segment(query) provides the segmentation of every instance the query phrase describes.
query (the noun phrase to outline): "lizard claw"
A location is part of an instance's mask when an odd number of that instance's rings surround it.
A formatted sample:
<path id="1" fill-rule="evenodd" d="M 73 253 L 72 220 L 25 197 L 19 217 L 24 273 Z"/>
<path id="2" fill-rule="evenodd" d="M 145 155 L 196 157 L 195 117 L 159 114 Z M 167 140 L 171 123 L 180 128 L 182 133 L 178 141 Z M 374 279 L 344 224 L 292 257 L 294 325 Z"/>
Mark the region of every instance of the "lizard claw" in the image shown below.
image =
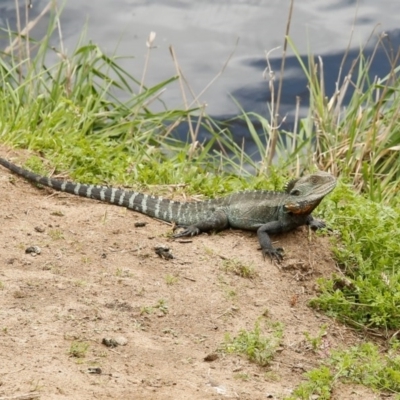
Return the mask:
<path id="1" fill-rule="evenodd" d="M 183 229 L 182 231 L 174 234 L 173 237 L 175 238 L 191 236 L 191 237 L 200 234 L 200 229 L 193 225 L 189 226 L 179 226 L 179 225 L 174 228 L 174 232 L 177 229 Z"/>
<path id="2" fill-rule="evenodd" d="M 314 219 L 309 223 L 309 225 L 312 230 L 316 230 L 324 228 L 326 228 L 326 226 L 325 222 L 320 220 Z"/>
<path id="3" fill-rule="evenodd" d="M 268 254 L 270 258 L 273 263 L 274 259 L 275 258 L 279 264 L 283 259 L 283 255 L 284 251 L 283 248 L 280 247 L 276 248 L 266 249 L 268 248 L 262 249 L 262 253 L 265 261 L 265 259 Z"/>

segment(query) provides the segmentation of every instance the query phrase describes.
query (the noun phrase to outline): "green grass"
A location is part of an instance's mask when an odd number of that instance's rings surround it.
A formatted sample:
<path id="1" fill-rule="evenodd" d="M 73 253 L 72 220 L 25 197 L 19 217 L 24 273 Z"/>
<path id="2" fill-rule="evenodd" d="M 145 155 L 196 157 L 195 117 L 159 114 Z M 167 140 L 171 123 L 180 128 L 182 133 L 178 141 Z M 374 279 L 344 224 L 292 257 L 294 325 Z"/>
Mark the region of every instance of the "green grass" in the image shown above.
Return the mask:
<path id="1" fill-rule="evenodd" d="M 364 198 L 356 194 L 350 186 L 341 184 L 321 206 L 325 216 L 338 231 L 334 252 L 341 272 L 336 274 L 330 279 L 320 279 L 321 294 L 311 304 L 333 316 L 356 327 L 374 328 L 378 327 L 386 329 L 397 328 L 400 323 L 400 271 L 398 267 L 400 259 L 400 214 L 397 210 L 382 203 L 378 203 Z"/>
<path id="2" fill-rule="evenodd" d="M 338 382 L 361 384 L 377 391 L 381 391 L 399 395 L 395 398 L 400 398 L 400 357 L 398 351 L 398 344 L 393 345 L 385 354 L 382 354 L 378 347 L 371 343 L 364 343 L 345 350 L 336 350 L 324 361 L 323 365 L 310 371 L 305 374 L 305 381 L 294 390 L 293 395 L 287 398 L 287 400 L 303 399 L 307 400 L 316 396 L 320 399 L 327 400 L 331 398 L 331 394 Z"/>
<path id="3" fill-rule="evenodd" d="M 265 335 L 261 326 L 261 319 L 255 323 L 254 329 L 250 331 L 242 329 L 234 338 L 228 333 L 225 334 L 225 342 L 221 345 L 220 350 L 229 354 L 230 353 L 241 354 L 247 356 L 249 360 L 261 366 L 267 366 L 273 358 L 281 343 L 283 334 L 283 328 L 280 323 L 270 324 L 264 323 L 271 331 L 268 335 Z"/>
<path id="4" fill-rule="evenodd" d="M 71 344 L 68 352 L 71 357 L 79 358 L 83 358 L 86 357 L 88 351 L 90 346 L 87 342 L 79 341 L 73 341 Z"/>
<path id="5" fill-rule="evenodd" d="M 248 279 L 253 279 L 258 276 L 258 274 L 256 268 L 252 265 L 241 261 L 236 259 L 228 259 L 223 261 L 223 269 L 227 272 L 233 273 L 235 275 Z"/>
<path id="6" fill-rule="evenodd" d="M 384 47 L 383 36 L 378 41 L 370 58 L 366 59 L 362 48 L 349 71 L 339 71 L 336 83 L 338 89 L 329 99 L 326 94 L 325 81 L 323 69 L 323 59 L 309 56 L 308 64 L 304 63 L 296 50 L 294 43 L 289 39 L 290 44 L 308 80 L 310 91 L 310 102 L 309 115 L 299 123 L 300 128 L 297 136 L 306 140 L 299 148 L 306 147 L 308 151 L 303 151 L 304 155 L 309 156 L 311 150 L 316 161 L 322 168 L 333 170 L 350 178 L 356 189 L 367 194 L 370 199 L 377 201 L 397 202 L 400 175 L 399 171 L 400 161 L 399 153 L 400 145 L 400 98 L 398 94 L 400 87 L 398 60 L 400 56 L 400 50 L 396 53 L 386 50 L 387 60 L 391 68 L 386 77 L 371 77 L 369 69 L 379 46 Z M 344 101 L 346 94 L 352 89 L 350 102 L 345 105 Z M 344 63 L 347 53 L 342 62 Z"/>

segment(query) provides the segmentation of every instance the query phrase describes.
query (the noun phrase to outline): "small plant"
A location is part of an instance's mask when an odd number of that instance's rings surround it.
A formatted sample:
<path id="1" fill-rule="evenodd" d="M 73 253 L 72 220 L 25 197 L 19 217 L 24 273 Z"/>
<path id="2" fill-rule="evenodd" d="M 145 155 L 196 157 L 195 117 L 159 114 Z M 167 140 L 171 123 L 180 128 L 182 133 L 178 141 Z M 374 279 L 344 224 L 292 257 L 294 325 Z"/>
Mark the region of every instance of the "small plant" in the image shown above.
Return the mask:
<path id="1" fill-rule="evenodd" d="M 234 379 L 239 380 L 245 381 L 249 381 L 251 378 L 249 374 L 245 373 L 238 373 L 234 375 Z"/>
<path id="2" fill-rule="evenodd" d="M 59 217 L 64 216 L 66 215 L 61 211 L 54 211 L 53 213 L 52 211 L 50 215 L 55 216 L 61 216 Z"/>
<path id="3" fill-rule="evenodd" d="M 141 307 L 140 311 L 140 315 L 148 314 L 152 314 L 154 311 L 154 307 L 150 306 L 144 306 L 142 307 Z"/>
<path id="4" fill-rule="evenodd" d="M 398 353 L 398 344 L 394 343 L 386 354 L 381 354 L 379 348 L 374 344 L 367 342 L 349 349 L 332 351 L 331 356 L 327 359 L 323 365 L 310 371 L 305 374 L 306 381 L 301 384 L 294 390 L 293 395 L 287 398 L 287 400 L 303 399 L 307 400 L 315 397 L 319 399 L 330 399 L 332 390 L 337 381 L 350 382 L 358 384 L 362 384 L 375 390 L 387 391 L 391 393 L 395 393 L 400 394 L 400 357 Z"/>
<path id="5" fill-rule="evenodd" d="M 325 323 L 319 330 L 318 334 L 314 337 L 312 336 L 307 332 L 303 333 L 305 337 L 307 342 L 311 345 L 312 350 L 315 352 L 321 347 L 323 337 L 326 336 L 326 330 L 327 326 Z"/>
<path id="6" fill-rule="evenodd" d="M 77 287 L 85 287 L 87 284 L 87 282 L 83 280 L 75 280 L 73 283 L 74 286 Z"/>
<path id="7" fill-rule="evenodd" d="M 352 188 L 341 183 L 321 207 L 327 220 L 331 221 L 331 225 L 340 230 L 340 240 L 335 245 L 334 254 L 342 272 L 339 276 L 335 275 L 329 278 L 323 278 L 318 281 L 320 285 L 320 293 L 318 297 L 310 301 L 310 305 L 348 323 L 358 327 L 379 327 L 383 329 L 397 329 L 400 323 L 399 307 L 400 303 L 399 291 L 400 271 L 398 267 L 400 260 L 400 249 L 398 244 L 400 240 L 400 213 L 397 208 L 393 208 L 381 203 L 377 203 L 357 195 Z"/>
<path id="8" fill-rule="evenodd" d="M 257 275 L 257 271 L 256 271 L 254 266 L 245 264 L 242 262 L 238 260 L 233 259 L 223 260 L 223 267 L 226 272 L 230 272 L 234 274 L 244 278 L 251 279 L 255 278 Z"/>
<path id="9" fill-rule="evenodd" d="M 73 341 L 70 346 L 69 353 L 70 357 L 80 358 L 84 358 L 86 355 L 89 348 L 89 344 L 86 342 L 77 341 Z"/>
<path id="10" fill-rule="evenodd" d="M 261 366 L 265 366 L 269 364 L 280 345 L 283 334 L 282 324 L 278 323 L 271 325 L 272 331 L 268 337 L 263 335 L 260 326 L 260 319 L 255 324 L 253 331 L 241 330 L 235 338 L 232 338 L 228 332 L 225 336 L 225 340 L 221 347 L 221 350 L 230 353 L 234 353 L 246 355 L 251 361 L 256 363 Z"/>
<path id="11" fill-rule="evenodd" d="M 331 393 L 334 381 L 334 377 L 332 373 L 328 367 L 324 366 L 318 368 L 306 373 L 305 375 L 308 380 L 297 387 L 294 391 L 292 396 L 285 399 L 287 400 L 308 400 L 314 398 L 321 400 L 327 400 L 331 399 Z"/>
<path id="12" fill-rule="evenodd" d="M 237 298 L 237 292 L 236 290 L 231 288 L 227 288 L 224 293 L 225 293 L 225 297 L 230 300 L 233 300 Z"/>
<path id="13" fill-rule="evenodd" d="M 64 239 L 64 237 L 63 232 L 59 229 L 53 229 L 48 231 L 48 234 L 53 240 L 57 240 Z"/>
<path id="14" fill-rule="evenodd" d="M 179 281 L 179 278 L 176 276 L 169 274 L 168 273 L 165 277 L 165 280 L 166 284 L 170 286 L 173 285 Z"/>
<path id="15" fill-rule="evenodd" d="M 163 313 L 163 314 L 167 314 L 168 312 L 168 307 L 165 300 L 164 299 L 160 299 L 155 306 L 145 306 L 141 307 L 140 313 L 141 315 L 146 314 L 151 314 L 157 309 Z"/>
<path id="16" fill-rule="evenodd" d="M 84 264 L 89 264 L 91 262 L 91 258 L 87 256 L 82 256 L 81 258 L 81 262 Z"/>
<path id="17" fill-rule="evenodd" d="M 117 268 L 117 269 L 115 273 L 116 276 L 122 278 L 132 278 L 134 275 L 131 271 L 127 269 Z"/>
<path id="18" fill-rule="evenodd" d="M 156 308 L 162 312 L 163 314 L 167 314 L 168 312 L 168 307 L 165 300 L 164 299 L 160 299 L 155 307 Z"/>

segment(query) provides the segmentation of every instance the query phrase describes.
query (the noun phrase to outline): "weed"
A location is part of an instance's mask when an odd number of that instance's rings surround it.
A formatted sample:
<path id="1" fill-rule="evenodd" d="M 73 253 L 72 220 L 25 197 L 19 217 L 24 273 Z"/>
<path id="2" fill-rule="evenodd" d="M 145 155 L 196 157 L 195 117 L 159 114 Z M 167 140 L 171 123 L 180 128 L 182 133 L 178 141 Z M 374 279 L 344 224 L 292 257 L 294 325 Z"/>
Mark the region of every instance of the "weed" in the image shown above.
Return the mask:
<path id="1" fill-rule="evenodd" d="M 59 217 L 64 216 L 66 215 L 61 211 L 53 211 L 55 212 L 51 212 L 50 215 L 55 216 L 61 216 Z"/>
<path id="2" fill-rule="evenodd" d="M 310 371 L 305 374 L 306 381 L 299 385 L 288 399 L 292 400 L 297 399 L 308 399 L 317 396 L 322 399 L 331 399 L 330 394 L 337 381 L 350 382 L 364 385 L 376 390 L 381 390 L 390 392 L 400 394 L 400 357 L 398 354 L 398 344 L 393 344 L 386 355 L 382 355 L 377 346 L 367 342 L 351 348 L 343 350 L 334 350 L 329 358 L 325 361 L 325 365 L 319 367 Z"/>
<path id="3" fill-rule="evenodd" d="M 319 330 L 318 334 L 314 337 L 309 334 L 308 332 L 304 332 L 304 337 L 305 335 L 306 340 L 311 346 L 312 350 L 315 352 L 321 347 L 322 341 L 324 336 L 326 336 L 326 330 L 327 326 L 325 323 Z"/>
<path id="4" fill-rule="evenodd" d="M 62 231 L 59 229 L 53 229 L 48 231 L 48 235 L 54 240 L 59 240 L 64 239 L 64 235 Z"/>
<path id="5" fill-rule="evenodd" d="M 168 274 L 165 276 L 165 280 L 166 284 L 170 286 L 176 284 L 179 280 L 180 279 L 176 276 L 169 274 Z"/>
<path id="6" fill-rule="evenodd" d="M 321 367 L 313 370 L 305 374 L 307 381 L 298 386 L 294 391 L 292 395 L 285 400 L 297 400 L 299 399 L 308 400 L 315 397 L 321 400 L 327 400 L 331 399 L 331 393 L 333 385 L 334 380 L 334 376 L 329 368 L 325 366 Z"/>
<path id="7" fill-rule="evenodd" d="M 134 273 L 127 269 L 117 268 L 116 272 L 115 273 L 116 276 L 122 278 L 130 278 L 134 277 Z"/>
<path id="8" fill-rule="evenodd" d="M 251 379 L 250 375 L 246 373 L 237 373 L 233 376 L 235 380 L 249 381 Z"/>
<path id="9" fill-rule="evenodd" d="M 87 256 L 82 256 L 81 258 L 81 262 L 84 264 L 89 264 L 91 262 L 91 258 Z"/>
<path id="10" fill-rule="evenodd" d="M 358 195 L 348 185 L 340 184 L 321 208 L 333 227 L 340 229 L 340 241 L 336 242 L 334 253 L 341 270 L 341 275 L 336 274 L 332 278 L 319 280 L 321 292 L 318 298 L 312 300 L 310 305 L 357 327 L 363 326 L 367 327 L 397 328 L 400 323 L 400 315 L 398 311 L 400 304 L 399 288 L 400 274 L 398 267 L 400 259 L 400 249 L 398 245 L 400 238 L 400 213 L 395 209 L 383 204 L 368 200 Z"/>
<path id="11" fill-rule="evenodd" d="M 144 306 L 140 308 L 140 315 L 148 314 L 152 314 L 154 311 L 154 307 L 150 306 Z"/>
<path id="12" fill-rule="evenodd" d="M 156 308 L 162 312 L 163 314 L 167 314 L 168 312 L 168 307 L 165 300 L 164 299 L 160 299 L 157 303 L 155 307 Z"/>
<path id="13" fill-rule="evenodd" d="M 225 291 L 225 295 L 227 299 L 233 300 L 237 298 L 237 292 L 236 290 L 231 288 L 227 288 Z"/>
<path id="14" fill-rule="evenodd" d="M 77 341 L 73 341 L 70 346 L 69 353 L 70 357 L 80 358 L 84 358 L 86 355 L 89 349 L 89 344 L 86 342 Z"/>
<path id="15" fill-rule="evenodd" d="M 74 286 L 77 287 L 85 287 L 87 284 L 87 282 L 83 280 L 75 280 L 73 283 Z"/>
<path id="16" fill-rule="evenodd" d="M 252 265 L 246 264 L 240 261 L 240 260 L 229 259 L 223 261 L 223 267 L 226 272 L 230 272 L 234 274 L 244 278 L 251 279 L 255 278 L 257 276 L 257 272 L 254 266 Z"/>
<path id="17" fill-rule="evenodd" d="M 145 306 L 141 307 L 140 312 L 141 315 L 146 314 L 152 314 L 155 310 L 159 310 L 160 311 L 164 314 L 167 314 L 168 312 L 168 307 L 165 300 L 164 299 L 160 299 L 155 306 Z"/>
<path id="18" fill-rule="evenodd" d="M 228 332 L 225 336 L 225 341 L 221 346 L 221 350 L 230 353 L 234 353 L 246 355 L 250 361 L 254 362 L 262 366 L 265 366 L 269 364 L 280 345 L 283 334 L 283 329 L 280 323 L 271 324 L 272 331 L 268 337 L 263 335 L 260 326 L 260 319 L 255 324 L 253 331 L 241 330 L 236 337 L 232 338 Z"/>

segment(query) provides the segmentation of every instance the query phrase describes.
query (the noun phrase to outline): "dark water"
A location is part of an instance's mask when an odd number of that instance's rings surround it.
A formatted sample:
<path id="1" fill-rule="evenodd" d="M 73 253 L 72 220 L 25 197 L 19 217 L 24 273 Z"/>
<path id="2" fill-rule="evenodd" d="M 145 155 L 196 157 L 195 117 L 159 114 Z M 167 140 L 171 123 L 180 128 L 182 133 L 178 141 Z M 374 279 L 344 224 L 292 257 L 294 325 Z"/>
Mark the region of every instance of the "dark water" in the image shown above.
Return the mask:
<path id="1" fill-rule="evenodd" d="M 123 62 L 123 67 L 140 79 L 144 67 L 147 50 L 146 39 L 151 31 L 156 32 L 155 47 L 152 51 L 145 83 L 150 86 L 175 75 L 174 65 L 169 52 L 169 45 L 174 47 L 182 70 L 193 91 L 199 94 L 221 70 L 229 57 L 233 53 L 224 72 L 201 97 L 200 101 L 208 105 L 207 112 L 216 118 L 228 118 L 238 114 L 238 110 L 231 97 L 235 98 L 246 111 L 253 111 L 267 116 L 268 102 L 271 96 L 263 72 L 266 67 L 265 54 L 275 48 L 281 46 L 269 54 L 270 63 L 278 79 L 282 54 L 282 47 L 290 1 L 272 0 L 193 1 L 189 0 L 141 0 L 97 0 L 89 3 L 79 0 L 66 0 L 62 17 L 62 28 L 65 47 L 72 51 L 86 23 L 88 27 L 87 36 L 109 53 L 135 57 Z M 381 48 L 371 67 L 371 76 L 385 77 L 389 69 L 388 52 L 397 52 L 400 44 L 400 0 L 341 0 L 296 0 L 294 8 L 290 34 L 299 53 L 306 59 L 309 51 L 323 57 L 328 96 L 333 93 L 340 66 L 347 47 L 351 47 L 342 73 L 343 77 L 358 54 L 360 46 L 364 46 L 372 33 L 372 38 L 365 52 L 367 57 L 371 55 L 378 33 L 386 32 L 385 49 Z M 293 52 L 289 50 L 286 62 L 280 114 L 287 117 L 283 128 L 290 129 L 294 114 L 296 97 L 300 98 L 303 111 L 307 108 L 308 96 L 306 80 Z M 15 0 L 1 0 L 0 5 L 0 25 L 16 28 Z M 170 108 L 184 106 L 178 84 L 168 87 L 162 98 Z M 32 0 L 31 19 L 38 15 L 47 4 L 47 0 Z M 45 17 L 32 32 L 39 37 L 46 30 L 46 21 Z M 238 125 L 236 129 L 237 136 L 247 136 L 247 131 Z M 26 10 L 21 0 L 21 11 Z M 4 47 L 4 38 L 0 43 Z"/>

